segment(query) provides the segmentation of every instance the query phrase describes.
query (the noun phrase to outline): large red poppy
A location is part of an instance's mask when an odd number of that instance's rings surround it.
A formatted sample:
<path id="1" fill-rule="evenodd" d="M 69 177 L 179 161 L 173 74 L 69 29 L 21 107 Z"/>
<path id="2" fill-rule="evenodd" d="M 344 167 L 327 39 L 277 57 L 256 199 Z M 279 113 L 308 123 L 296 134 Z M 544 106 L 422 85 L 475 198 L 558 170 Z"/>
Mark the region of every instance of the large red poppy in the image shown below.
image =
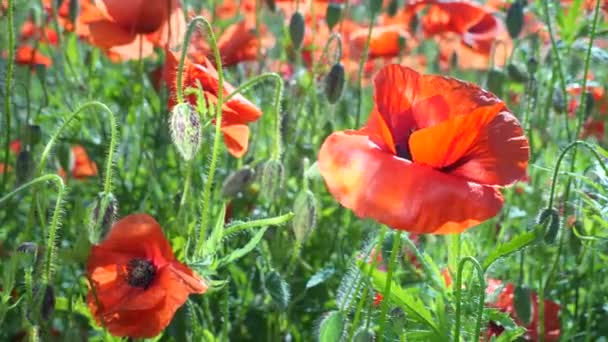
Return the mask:
<path id="1" fill-rule="evenodd" d="M 222 131 L 224 135 L 224 141 L 230 153 L 237 158 L 242 157 L 248 149 L 249 130 L 247 123 L 255 121 L 261 117 L 262 111 L 256 106 L 239 93 L 223 104 Z M 219 92 L 218 75 L 216 70 L 209 60 L 203 55 L 198 55 L 196 64 L 186 59 L 183 71 L 183 88 L 197 88 L 199 81 L 206 100 L 212 104 L 217 103 L 217 96 Z M 176 104 L 177 72 L 179 60 L 175 53 L 167 49 L 167 54 L 164 74 L 164 78 L 171 92 L 168 103 L 170 110 Z M 236 90 L 228 82 L 223 81 L 223 96 L 227 96 Z M 198 99 L 194 94 L 186 97 L 187 101 L 195 105 Z"/>
<path id="2" fill-rule="evenodd" d="M 82 23 L 87 26 L 88 39 L 94 45 L 99 47 L 108 53 L 112 58 L 127 60 L 149 55 L 153 52 L 154 45 L 163 47 L 167 44 L 174 45 L 181 42 L 185 29 L 185 20 L 179 0 L 133 0 L 129 1 L 119 0 L 101 0 L 83 7 L 79 18 Z"/>
<path id="3" fill-rule="evenodd" d="M 128 336 L 134 338 L 149 338 L 157 335 L 167 327 L 177 309 L 184 304 L 190 293 L 204 293 L 208 285 L 190 269 L 176 260 L 159 224 L 147 214 L 132 214 L 115 223 L 105 240 L 101 244 L 93 246 L 87 264 L 87 272 L 94 286 L 95 294 L 90 290 L 87 299 L 88 306 L 95 318 L 115 336 Z"/>
<path id="4" fill-rule="evenodd" d="M 415 12 L 428 5 L 430 5 L 428 12 L 422 19 L 422 28 L 425 34 L 428 36 L 450 32 L 460 35 L 463 44 L 470 47 L 474 50 L 482 53 L 489 54 L 492 46 L 499 32 L 499 22 L 494 16 L 479 5 L 469 1 L 457 0 L 414 0 L 407 3 L 407 11 L 411 13 Z"/>
<path id="5" fill-rule="evenodd" d="M 390 65 L 383 68 L 374 79 L 374 107 L 367 124 L 359 130 L 336 132 L 329 136 L 321 147 L 318 160 L 319 169 L 331 193 L 344 206 L 351 209 L 360 217 L 370 217 L 393 228 L 418 233 L 431 233 L 440 234 L 460 232 L 496 215 L 502 207 L 503 198 L 497 187 L 509 185 L 525 177 L 529 154 L 528 143 L 517 120 L 500 99 L 475 85 L 451 78 L 432 75 L 421 75 L 409 68 L 398 65 Z"/>

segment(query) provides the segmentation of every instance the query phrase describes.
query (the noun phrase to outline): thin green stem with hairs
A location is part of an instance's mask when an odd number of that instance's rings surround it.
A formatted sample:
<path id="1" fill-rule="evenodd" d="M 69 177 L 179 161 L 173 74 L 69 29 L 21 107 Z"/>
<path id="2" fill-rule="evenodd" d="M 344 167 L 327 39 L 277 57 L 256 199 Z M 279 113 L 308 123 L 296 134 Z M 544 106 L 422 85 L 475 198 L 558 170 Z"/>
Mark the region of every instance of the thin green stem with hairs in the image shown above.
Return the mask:
<path id="1" fill-rule="evenodd" d="M 385 287 L 383 294 L 383 296 L 387 299 L 382 302 L 380 318 L 380 324 L 378 334 L 378 341 L 381 342 L 384 340 L 384 332 L 386 321 L 386 317 L 388 312 L 390 293 L 391 293 L 392 277 L 394 270 L 396 258 L 398 257 L 401 240 L 401 231 L 398 231 L 394 237 L 393 235 L 393 244 L 389 261 L 387 269 L 387 275 Z"/>
<path id="2" fill-rule="evenodd" d="M 461 316 L 461 304 L 462 282 L 462 274 L 464 267 L 467 262 L 471 263 L 475 269 L 478 277 L 479 284 L 478 303 L 477 318 L 473 338 L 479 338 L 481 331 L 481 327 L 483 319 L 483 313 L 485 297 L 485 282 L 483 269 L 477 260 L 470 256 L 465 256 L 459 263 L 455 285 L 456 305 L 454 331 L 454 342 L 460 342 Z"/>
<path id="3" fill-rule="evenodd" d="M 289 213 L 275 217 L 256 220 L 245 222 L 237 223 L 233 225 L 227 226 L 222 235 L 225 237 L 242 231 L 257 227 L 266 226 L 279 225 L 283 224 L 287 222 L 293 218 L 294 213 Z"/>
<path id="4" fill-rule="evenodd" d="M 3 164 L 5 168 L 8 166 L 8 162 L 10 149 L 11 115 L 12 91 L 13 75 L 15 51 L 14 12 L 14 0 L 8 0 L 7 3 L 8 35 L 8 48 L 7 63 L 5 81 L 4 106 L 5 108 L 5 139 Z M 7 180 L 8 172 L 2 172 L 2 180 L 0 188 L 0 192 L 4 192 Z"/>

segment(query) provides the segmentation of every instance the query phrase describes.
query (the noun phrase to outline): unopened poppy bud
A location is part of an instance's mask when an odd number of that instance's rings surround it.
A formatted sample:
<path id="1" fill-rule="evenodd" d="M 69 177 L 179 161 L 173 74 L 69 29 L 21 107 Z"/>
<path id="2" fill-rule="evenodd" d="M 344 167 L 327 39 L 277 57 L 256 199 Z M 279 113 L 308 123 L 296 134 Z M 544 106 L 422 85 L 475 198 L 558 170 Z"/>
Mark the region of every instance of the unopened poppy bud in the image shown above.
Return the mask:
<path id="1" fill-rule="evenodd" d="M 371 14 L 374 15 L 379 12 L 382 8 L 383 2 L 383 0 L 369 0 L 369 6 Z"/>
<path id="2" fill-rule="evenodd" d="M 557 235 L 559 228 L 560 223 L 559 220 L 559 215 L 558 211 L 554 208 L 545 208 L 539 215 L 537 219 L 537 226 L 540 234 L 544 234 L 544 240 L 548 243 L 552 243 Z"/>
<path id="3" fill-rule="evenodd" d="M 32 254 L 37 253 L 38 248 L 36 244 L 32 242 L 24 242 L 17 247 L 17 251 L 21 253 L 27 253 Z"/>
<path id="4" fill-rule="evenodd" d="M 169 124 L 172 139 L 178 151 L 184 160 L 187 161 L 194 159 L 200 147 L 201 137 L 201 128 L 199 116 L 194 107 L 187 103 L 180 103 L 175 106 L 172 111 Z"/>
<path id="5" fill-rule="evenodd" d="M 529 325 L 532 315 L 531 296 L 531 292 L 529 288 L 521 285 L 516 285 L 514 292 L 514 306 L 517 317 L 524 325 Z"/>
<path id="6" fill-rule="evenodd" d="M 397 0 L 391 0 L 388 5 L 387 12 L 390 17 L 394 17 L 396 14 L 398 9 L 398 5 L 399 5 Z"/>
<path id="7" fill-rule="evenodd" d="M 233 197 L 239 193 L 244 191 L 251 183 L 253 180 L 255 175 L 255 171 L 251 168 L 249 166 L 245 166 L 239 170 L 229 175 L 225 180 L 222 186 L 222 196 L 227 197 Z"/>
<path id="8" fill-rule="evenodd" d="M 564 95 L 561 90 L 562 89 L 555 89 L 553 93 L 552 103 L 553 107 L 554 110 L 558 113 L 563 113 L 566 109 L 566 105 L 564 97 Z"/>
<path id="9" fill-rule="evenodd" d="M 315 227 L 316 223 L 317 209 L 315 196 L 310 190 L 306 190 L 299 193 L 294 203 L 294 215 L 292 227 L 297 241 L 301 243 L 305 240 Z"/>
<path id="10" fill-rule="evenodd" d="M 332 30 L 335 25 L 337 24 L 341 17 L 342 13 L 343 5 L 339 3 L 333 3 L 333 2 L 328 4 L 326 11 L 326 22 L 330 30 Z"/>
<path id="11" fill-rule="evenodd" d="M 595 102 L 595 100 L 593 96 L 594 95 L 589 92 L 585 92 L 584 95 L 584 100 L 586 101 L 585 110 L 585 114 L 584 112 L 585 117 L 589 117 L 591 114 L 593 110 Z"/>
<path id="12" fill-rule="evenodd" d="M 107 194 L 102 192 L 98 194 L 92 209 L 89 230 L 89 238 L 92 243 L 97 243 L 104 234 L 110 229 L 116 218 L 118 210 L 118 202 L 112 193 Z"/>
<path id="13" fill-rule="evenodd" d="M 527 74 L 523 71 L 521 67 L 515 64 L 512 63 L 507 66 L 507 72 L 510 79 L 516 82 L 522 83 L 527 81 L 528 79 L 528 74 Z"/>
<path id="14" fill-rule="evenodd" d="M 523 26 L 524 18 L 523 9 L 523 4 L 518 0 L 517 0 L 508 8 L 506 16 L 506 24 L 508 32 L 511 38 L 515 39 L 521 33 Z"/>
<path id="15" fill-rule="evenodd" d="M 279 160 L 270 160 L 265 163 L 262 170 L 261 181 L 261 190 L 264 197 L 268 200 L 274 200 L 279 194 L 280 189 L 281 191 L 284 175 L 284 170 L 283 166 Z"/>
<path id="16" fill-rule="evenodd" d="M 500 97 L 501 97 L 504 83 L 505 79 L 505 73 L 500 70 L 496 69 L 492 69 L 488 71 L 487 78 L 487 87 L 491 92 Z"/>
<path id="17" fill-rule="evenodd" d="M 28 125 L 28 129 L 27 127 L 28 133 L 27 135 L 28 139 L 28 145 L 33 146 L 38 144 L 41 140 L 41 129 L 39 125 Z"/>
<path id="18" fill-rule="evenodd" d="M 538 68 L 538 61 L 536 58 L 532 57 L 530 57 L 527 61 L 526 66 L 529 74 L 534 74 Z"/>
<path id="19" fill-rule="evenodd" d="M 265 2 L 267 6 L 270 10 L 270 11 L 275 12 L 276 10 L 276 4 L 275 0 L 265 0 Z"/>
<path id="20" fill-rule="evenodd" d="M 292 42 L 293 46 L 296 50 L 300 49 L 303 41 L 305 29 L 305 23 L 303 15 L 299 12 L 295 12 L 291 17 L 289 25 L 289 30 L 290 38 Z"/>
<path id="21" fill-rule="evenodd" d="M 50 285 L 47 284 L 44 289 L 41 306 L 41 311 L 40 311 L 42 319 L 47 320 L 49 319 L 51 315 L 54 311 L 55 305 L 55 297 L 54 288 Z"/>
<path id="22" fill-rule="evenodd" d="M 325 94 L 327 98 L 329 103 L 333 104 L 337 102 L 340 98 L 344 87 L 345 79 L 345 73 L 343 65 L 339 61 L 333 65 L 328 73 L 325 78 Z"/>
<path id="23" fill-rule="evenodd" d="M 32 157 L 30 152 L 25 150 L 21 150 L 18 155 L 16 162 L 16 172 L 17 184 L 21 184 L 29 180 L 33 170 L 34 165 L 33 164 Z"/>

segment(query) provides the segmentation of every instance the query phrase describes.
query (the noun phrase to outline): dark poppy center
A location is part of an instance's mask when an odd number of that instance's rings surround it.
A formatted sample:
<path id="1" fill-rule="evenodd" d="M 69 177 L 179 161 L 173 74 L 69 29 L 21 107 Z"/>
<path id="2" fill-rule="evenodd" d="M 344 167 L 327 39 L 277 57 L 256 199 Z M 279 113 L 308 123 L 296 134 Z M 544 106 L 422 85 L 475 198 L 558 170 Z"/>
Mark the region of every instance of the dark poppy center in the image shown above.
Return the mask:
<path id="1" fill-rule="evenodd" d="M 156 271 L 156 267 L 150 260 L 142 258 L 134 258 L 129 261 L 127 265 L 127 281 L 130 286 L 135 287 L 147 288 L 152 282 L 154 278 Z"/>
<path id="2" fill-rule="evenodd" d="M 411 129 L 409 133 L 405 139 L 400 143 L 396 143 L 395 147 L 396 149 L 396 153 L 398 157 L 412 161 L 412 157 L 409 145 L 409 142 L 411 135 L 414 131 L 414 129 Z"/>

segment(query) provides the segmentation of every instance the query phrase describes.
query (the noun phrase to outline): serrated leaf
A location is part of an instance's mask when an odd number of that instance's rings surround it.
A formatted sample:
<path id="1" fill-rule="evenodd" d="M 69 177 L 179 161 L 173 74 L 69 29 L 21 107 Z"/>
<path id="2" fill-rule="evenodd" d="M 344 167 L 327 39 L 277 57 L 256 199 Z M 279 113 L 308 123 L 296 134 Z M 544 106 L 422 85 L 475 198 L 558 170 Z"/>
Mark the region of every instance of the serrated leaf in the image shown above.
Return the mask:
<path id="1" fill-rule="evenodd" d="M 325 316 L 320 323 L 319 328 L 318 342 L 333 342 L 340 341 L 344 329 L 345 323 L 345 318 L 343 313 L 339 311 L 332 311 L 325 315 Z"/>
<path id="2" fill-rule="evenodd" d="M 316 286 L 324 282 L 332 276 L 335 272 L 335 268 L 333 267 L 328 267 L 320 270 L 315 273 L 308 281 L 306 285 L 306 289 L 308 289 Z"/>
<path id="3" fill-rule="evenodd" d="M 501 258 L 509 255 L 525 247 L 531 243 L 536 240 L 536 231 L 529 231 L 518 235 L 506 243 L 500 244 L 487 256 L 482 265 L 483 269 L 486 270 L 497 260 Z"/>
<path id="4" fill-rule="evenodd" d="M 241 248 L 234 250 L 228 255 L 221 259 L 218 264 L 218 268 L 230 263 L 244 256 L 252 251 L 256 247 L 263 237 L 264 233 L 267 231 L 268 227 L 266 227 L 261 229 L 251 238 L 247 244 Z"/>
<path id="5" fill-rule="evenodd" d="M 288 284 L 283 278 L 277 271 L 273 270 L 266 277 L 265 281 L 265 285 L 266 289 L 276 305 L 283 310 L 287 308 L 290 298 L 290 289 Z"/>

